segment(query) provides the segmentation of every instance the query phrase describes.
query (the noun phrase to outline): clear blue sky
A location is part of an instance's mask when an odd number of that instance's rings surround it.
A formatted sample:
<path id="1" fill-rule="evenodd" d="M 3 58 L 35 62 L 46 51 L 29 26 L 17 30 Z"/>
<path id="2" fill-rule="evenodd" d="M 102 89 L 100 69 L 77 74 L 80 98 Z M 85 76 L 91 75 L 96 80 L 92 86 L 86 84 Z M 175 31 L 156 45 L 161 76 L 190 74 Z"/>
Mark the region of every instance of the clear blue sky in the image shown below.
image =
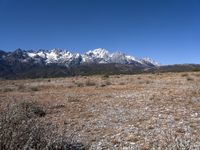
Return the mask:
<path id="1" fill-rule="evenodd" d="M 117 50 L 121 50 L 125 53 L 140 57 L 148 56 L 164 64 L 185 63 L 200 63 L 200 0 L 0 0 L 0 49 L 11 51 L 17 48 L 28 49 L 41 49 L 63 48 L 71 50 L 74 52 L 85 52 L 88 50 L 101 47 L 112 51 Z"/>

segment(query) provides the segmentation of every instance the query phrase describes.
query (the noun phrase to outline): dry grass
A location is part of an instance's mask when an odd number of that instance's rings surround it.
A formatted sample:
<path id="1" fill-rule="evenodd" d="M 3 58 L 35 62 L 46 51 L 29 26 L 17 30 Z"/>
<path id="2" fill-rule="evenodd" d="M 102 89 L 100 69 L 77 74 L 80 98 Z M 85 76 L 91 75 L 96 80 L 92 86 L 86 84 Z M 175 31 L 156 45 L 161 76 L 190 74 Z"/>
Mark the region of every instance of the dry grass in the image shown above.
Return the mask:
<path id="1" fill-rule="evenodd" d="M 26 150 L 30 149 L 37 150 L 56 150 L 73 149 L 77 150 L 84 149 L 86 148 L 80 143 L 74 143 L 70 141 L 70 139 L 62 135 L 59 135 L 57 131 L 55 133 L 55 128 L 42 122 L 38 117 L 45 117 L 46 113 L 45 112 L 39 103 L 33 102 L 21 102 L 19 103 L 15 101 L 14 102 L 10 102 L 3 108 L 1 108 L 0 121 L 0 149 L 3 150 L 11 150 L 22 149 Z"/>
<path id="2" fill-rule="evenodd" d="M 200 80 L 198 72 L 190 72 L 186 73 L 176 73 L 133 75 L 118 75 L 106 77 L 98 76 L 51 79 L 48 83 L 48 79 L 32 80 L 21 80 L 13 81 L 5 80 L 0 81 L 0 95 L 1 109 L 5 108 L 5 102 L 15 99 L 16 102 L 25 102 L 28 100 L 36 100 L 40 104 L 41 108 L 36 105 L 38 110 L 43 110 L 46 115 L 36 115 L 33 107 L 28 105 L 28 112 L 34 116 L 33 118 L 42 123 L 45 130 L 50 128 L 47 124 L 57 127 L 56 135 L 62 135 L 66 137 L 73 135 L 73 140 L 79 142 L 83 143 L 88 146 L 88 149 L 170 149 L 200 149 L 200 143 Z M 30 87 L 37 87 L 39 90 L 31 90 Z M 57 136 L 53 139 L 60 139 Z M 18 87 L 23 84 L 23 88 Z M 106 84 L 107 81 L 112 84 Z"/>
<path id="3" fill-rule="evenodd" d="M 97 84 L 95 82 L 90 80 L 89 78 L 87 81 L 86 79 L 85 85 L 88 86 L 95 86 Z"/>

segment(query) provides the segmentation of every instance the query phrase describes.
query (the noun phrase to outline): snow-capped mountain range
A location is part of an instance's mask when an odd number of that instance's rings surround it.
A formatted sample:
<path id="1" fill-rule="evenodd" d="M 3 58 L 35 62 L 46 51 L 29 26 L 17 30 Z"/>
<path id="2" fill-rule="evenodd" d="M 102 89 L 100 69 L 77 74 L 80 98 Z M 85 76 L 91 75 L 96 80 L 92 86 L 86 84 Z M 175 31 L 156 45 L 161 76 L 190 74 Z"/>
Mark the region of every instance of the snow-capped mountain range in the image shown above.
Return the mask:
<path id="1" fill-rule="evenodd" d="M 32 63 L 49 65 L 50 64 L 56 64 L 66 66 L 76 65 L 85 64 L 112 64 L 110 63 L 117 64 L 133 64 L 138 66 L 140 65 L 152 67 L 155 66 L 159 66 L 160 64 L 153 60 L 149 58 L 146 58 L 142 59 L 127 55 L 123 53 L 118 51 L 113 53 L 111 53 L 107 50 L 102 48 L 98 48 L 98 49 L 91 50 L 83 54 L 75 53 L 71 53 L 70 51 L 66 50 L 59 49 L 45 50 L 24 50 L 18 49 L 13 52 L 4 52 L 3 54 L 3 50 L 0 54 L 0 59 L 14 59 L 23 63 L 32 62 Z"/>
<path id="2" fill-rule="evenodd" d="M 70 51 L 66 50 L 59 49 L 45 50 L 24 50 L 18 49 L 12 52 L 8 52 L 0 51 L 0 60 L 4 60 L 11 61 L 11 62 L 15 61 L 23 63 L 46 64 L 45 65 L 55 64 L 63 66 L 67 66 L 86 64 L 133 64 L 137 66 L 141 66 L 154 67 L 161 65 L 160 64 L 153 60 L 149 58 L 146 58 L 142 59 L 127 55 L 123 53 L 118 51 L 113 53 L 111 53 L 107 50 L 102 48 L 98 48 L 98 49 L 91 50 L 83 54 L 75 53 L 71 53 Z"/>

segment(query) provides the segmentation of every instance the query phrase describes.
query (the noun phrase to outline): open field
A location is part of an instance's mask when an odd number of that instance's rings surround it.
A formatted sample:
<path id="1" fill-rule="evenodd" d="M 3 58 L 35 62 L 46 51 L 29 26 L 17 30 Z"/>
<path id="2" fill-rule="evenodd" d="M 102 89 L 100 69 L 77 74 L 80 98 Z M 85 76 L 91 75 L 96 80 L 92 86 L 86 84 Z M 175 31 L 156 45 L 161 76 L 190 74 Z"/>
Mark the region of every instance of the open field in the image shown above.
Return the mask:
<path id="1" fill-rule="evenodd" d="M 33 101 L 38 103 L 45 108 L 46 115 L 37 119 L 48 125 L 56 126 L 58 134 L 65 134 L 74 141 L 83 143 L 86 149 L 121 149 L 125 150 L 134 149 L 200 149 L 200 72 L 188 72 L 186 73 L 174 73 L 152 74 L 133 75 L 93 76 L 85 76 L 65 78 L 38 79 L 30 80 L 0 80 L 0 97 L 1 109 L 5 108 L 8 102 L 16 103 Z"/>

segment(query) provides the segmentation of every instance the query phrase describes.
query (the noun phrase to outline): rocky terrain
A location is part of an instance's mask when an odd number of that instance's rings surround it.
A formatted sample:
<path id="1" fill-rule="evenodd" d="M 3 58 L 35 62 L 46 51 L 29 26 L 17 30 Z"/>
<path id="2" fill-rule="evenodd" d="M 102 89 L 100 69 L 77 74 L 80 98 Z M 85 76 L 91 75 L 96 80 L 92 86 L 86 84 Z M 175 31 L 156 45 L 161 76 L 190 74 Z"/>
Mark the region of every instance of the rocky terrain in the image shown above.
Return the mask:
<path id="1" fill-rule="evenodd" d="M 200 72 L 187 72 L 185 73 L 162 73 L 150 74 L 128 75 L 114 75 L 110 76 L 106 75 L 82 76 L 63 78 L 57 78 L 17 80 L 0 80 L 0 93 L 1 109 L 5 108 L 8 102 L 13 101 L 16 103 L 23 102 L 33 101 L 38 103 L 45 108 L 46 115 L 37 119 L 48 125 L 57 126 L 57 133 L 66 135 L 74 141 L 85 144 L 85 149 L 98 150 L 106 149 L 127 150 L 135 150 L 139 149 L 143 150 L 152 149 L 172 149 L 176 150 L 181 149 L 200 149 Z"/>

